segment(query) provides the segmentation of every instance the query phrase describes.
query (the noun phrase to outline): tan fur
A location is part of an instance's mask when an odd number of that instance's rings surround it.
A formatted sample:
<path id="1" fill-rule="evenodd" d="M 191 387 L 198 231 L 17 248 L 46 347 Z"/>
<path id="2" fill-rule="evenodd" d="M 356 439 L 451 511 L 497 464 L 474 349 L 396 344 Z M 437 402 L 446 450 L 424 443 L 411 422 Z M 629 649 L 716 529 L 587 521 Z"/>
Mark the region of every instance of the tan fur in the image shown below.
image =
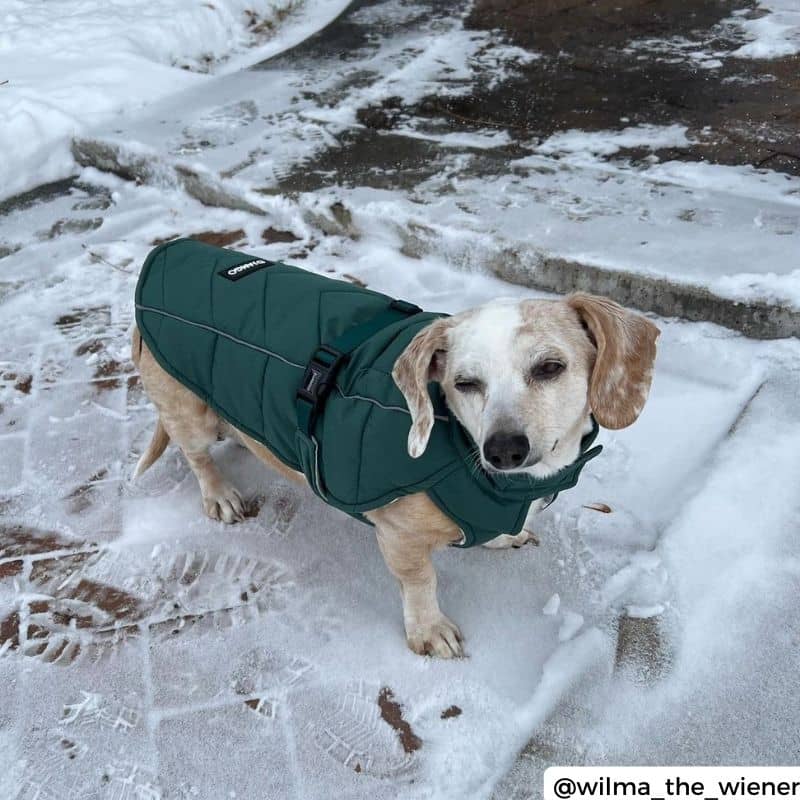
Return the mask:
<path id="1" fill-rule="evenodd" d="M 179 446 L 186 458 L 200 485 L 204 508 L 208 516 L 229 523 L 242 520 L 244 516 L 244 507 L 242 499 L 238 492 L 221 474 L 208 453 L 209 447 L 216 441 L 222 429 L 220 418 L 197 396 L 163 370 L 135 331 L 133 343 L 134 362 L 138 365 L 143 386 L 159 412 L 159 423 L 171 440 Z"/>
<path id="2" fill-rule="evenodd" d="M 596 342 L 597 354 L 590 383 L 589 402 L 593 412 L 600 425 L 609 429 L 619 429 L 629 426 L 637 419 L 645 404 L 650 388 L 656 351 L 656 341 L 660 333 L 659 329 L 643 316 L 632 313 L 606 298 L 580 293 L 576 293 L 567 298 L 567 304 L 578 312 Z"/>
<path id="3" fill-rule="evenodd" d="M 229 430 L 238 437 L 248 450 L 257 458 L 285 477 L 297 483 L 306 483 L 305 478 L 303 474 L 289 468 L 273 455 L 271 451 L 263 445 L 237 429 L 231 425 L 225 423 L 228 430 Z"/>
<path id="4" fill-rule="evenodd" d="M 141 476 L 161 456 L 168 445 L 170 440 L 168 435 L 160 419 L 159 419 L 152 437 L 147 449 L 140 458 L 135 469 L 134 478 Z"/>
<path id="5" fill-rule="evenodd" d="M 163 453 L 169 443 L 169 437 L 159 417 L 157 425 L 147 449 L 142 455 L 137 463 L 134 474 L 134 479 L 143 474 Z M 142 339 L 138 329 L 134 329 L 132 345 L 132 359 L 137 368 L 139 368 L 143 345 Z"/>
<path id="6" fill-rule="evenodd" d="M 378 542 L 388 568 L 400 584 L 403 606 L 404 622 L 408 645 L 415 653 L 449 658 L 463 655 L 463 638 L 457 626 L 440 611 L 437 598 L 437 578 L 431 559 L 433 551 L 460 540 L 461 530 L 436 507 L 425 493 L 417 493 L 399 499 L 389 505 L 365 514 L 376 526 Z"/>
<path id="7" fill-rule="evenodd" d="M 459 528 L 423 493 L 401 498 L 386 507 L 369 512 L 368 516 L 377 527 L 379 544 L 390 570 L 401 585 L 408 644 L 414 652 L 447 658 L 463 655 L 460 632 L 439 610 L 436 598 L 436 578 L 430 556 L 433 551 L 462 538 Z M 222 420 L 198 397 L 162 369 L 135 330 L 133 340 L 133 358 L 138 367 L 145 390 L 159 411 L 157 427 L 163 429 L 183 452 L 200 485 L 205 512 L 212 518 L 231 523 L 242 519 L 243 505 L 238 493 L 222 477 L 208 454 L 208 449 L 221 433 L 235 433 L 245 446 L 260 460 L 294 481 L 305 482 L 304 476 L 286 467 L 266 447 Z"/>
<path id="8" fill-rule="evenodd" d="M 521 413 L 538 417 L 537 430 L 544 437 L 553 435 L 552 418 L 564 415 L 564 406 L 570 406 L 569 422 L 557 430 L 558 438 L 548 455 L 554 461 L 543 468 L 549 471 L 574 459 L 581 434 L 586 428 L 590 404 L 600 424 L 616 429 L 635 420 L 648 393 L 658 331 L 653 324 L 604 299 L 578 294 L 564 301 L 525 301 L 514 306 L 520 324 L 508 337 L 517 353 L 494 353 L 484 358 L 505 360 L 519 370 L 528 347 L 535 349 L 544 341 L 548 349 L 534 357 L 562 357 L 571 363 L 571 371 L 555 394 L 545 388 L 522 398 Z M 439 610 L 436 579 L 431 553 L 461 539 L 461 530 L 423 493 L 406 496 L 365 515 L 375 524 L 379 546 L 389 569 L 400 584 L 407 641 L 413 652 L 448 658 L 464 655 L 460 629 Z M 157 459 L 170 439 L 180 447 L 199 482 L 206 514 L 228 523 L 243 519 L 242 497 L 220 474 L 207 451 L 221 433 L 234 433 L 257 458 L 293 480 L 304 481 L 304 477 L 283 465 L 267 448 L 219 418 L 204 402 L 161 368 L 135 330 L 133 338 L 133 359 L 139 368 L 144 388 L 160 414 L 154 438 L 139 463 L 143 472 Z M 408 448 L 415 457 L 423 453 L 434 422 L 427 386 L 430 380 L 440 381 L 451 408 L 463 422 L 454 388 L 455 375 L 449 351 L 457 326 L 477 319 L 478 309 L 432 323 L 412 341 L 397 362 L 392 375 L 407 400 L 412 419 Z M 524 531 L 516 536 L 498 537 L 494 546 L 509 547 L 536 540 L 530 532 Z M 591 333 L 598 349 L 586 338 L 581 319 Z M 499 320 L 509 316 L 501 310 Z"/>

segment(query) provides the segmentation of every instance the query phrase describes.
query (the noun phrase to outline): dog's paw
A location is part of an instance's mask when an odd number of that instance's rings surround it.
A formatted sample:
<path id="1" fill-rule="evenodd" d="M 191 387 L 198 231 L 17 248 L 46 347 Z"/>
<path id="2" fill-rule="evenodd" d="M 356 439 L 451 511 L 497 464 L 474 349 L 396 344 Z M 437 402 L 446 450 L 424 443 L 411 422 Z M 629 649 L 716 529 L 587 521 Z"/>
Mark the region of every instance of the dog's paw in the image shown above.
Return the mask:
<path id="1" fill-rule="evenodd" d="M 411 626 L 407 629 L 407 640 L 409 648 L 414 652 L 420 655 L 428 655 L 446 659 L 463 657 L 463 638 L 458 626 L 442 614 L 434 622 L 426 624 L 419 624 Z"/>
<path id="2" fill-rule="evenodd" d="M 211 519 L 218 520 L 228 524 L 244 521 L 245 505 L 240 494 L 232 485 L 226 483 L 221 485 L 213 492 L 203 496 L 203 504 L 205 512 Z"/>
<path id="3" fill-rule="evenodd" d="M 498 549 L 519 548 L 526 544 L 539 545 L 539 540 L 533 532 L 523 529 L 519 534 L 513 535 L 502 534 L 490 541 L 486 542 L 483 546 L 490 549 Z"/>

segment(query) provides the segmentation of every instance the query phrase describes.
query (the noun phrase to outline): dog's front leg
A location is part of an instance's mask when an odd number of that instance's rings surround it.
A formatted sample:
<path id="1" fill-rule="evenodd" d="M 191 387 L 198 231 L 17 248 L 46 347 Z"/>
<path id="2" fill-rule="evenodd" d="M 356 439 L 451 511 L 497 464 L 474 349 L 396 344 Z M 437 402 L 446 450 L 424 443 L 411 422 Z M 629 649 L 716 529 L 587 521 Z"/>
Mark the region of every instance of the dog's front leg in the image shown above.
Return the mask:
<path id="1" fill-rule="evenodd" d="M 431 655 L 443 658 L 459 657 L 463 655 L 462 636 L 457 626 L 440 611 L 437 596 L 437 576 L 431 560 L 432 545 L 422 536 L 408 536 L 390 526 L 378 526 L 377 539 L 388 568 L 400 584 L 407 641 L 411 650 L 420 655 Z"/>
<path id="2" fill-rule="evenodd" d="M 502 534 L 491 540 L 483 544 L 484 547 L 490 549 L 506 549 L 513 548 L 517 549 L 527 544 L 532 544 L 536 546 L 540 544 L 538 537 L 531 531 L 527 529 L 523 529 L 519 534 L 514 535 L 506 534 Z"/>
<path id="3" fill-rule="evenodd" d="M 431 559 L 432 552 L 460 539 L 461 533 L 458 527 L 438 509 L 426 494 L 420 493 L 399 498 L 385 507 L 365 513 L 376 526 L 378 542 L 389 570 L 397 579 L 401 588 L 405 628 L 409 647 L 416 653 L 448 658 L 463 656 L 463 639 L 457 626 L 440 611 L 437 598 L 437 578 Z"/>

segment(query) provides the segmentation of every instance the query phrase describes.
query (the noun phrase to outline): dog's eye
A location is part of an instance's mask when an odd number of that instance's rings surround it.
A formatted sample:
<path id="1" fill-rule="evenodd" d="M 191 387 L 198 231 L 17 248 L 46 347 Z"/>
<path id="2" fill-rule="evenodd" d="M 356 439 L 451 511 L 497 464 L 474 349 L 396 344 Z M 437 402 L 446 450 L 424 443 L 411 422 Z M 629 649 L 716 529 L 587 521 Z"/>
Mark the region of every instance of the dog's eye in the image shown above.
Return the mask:
<path id="1" fill-rule="evenodd" d="M 459 392 L 468 393 L 478 392 L 482 391 L 483 385 L 480 380 L 467 378 L 458 378 L 455 382 L 455 387 Z"/>
<path id="2" fill-rule="evenodd" d="M 566 365 L 560 361 L 552 360 L 548 360 L 536 365 L 531 372 L 531 377 L 535 380 L 547 380 L 556 377 L 566 369 Z"/>

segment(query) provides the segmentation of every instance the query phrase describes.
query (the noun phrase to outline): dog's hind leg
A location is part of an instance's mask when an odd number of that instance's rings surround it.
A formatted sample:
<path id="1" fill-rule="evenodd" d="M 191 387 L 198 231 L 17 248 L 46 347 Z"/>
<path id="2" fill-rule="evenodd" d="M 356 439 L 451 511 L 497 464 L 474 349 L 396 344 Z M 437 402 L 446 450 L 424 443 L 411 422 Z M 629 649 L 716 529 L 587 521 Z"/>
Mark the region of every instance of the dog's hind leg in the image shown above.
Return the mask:
<path id="1" fill-rule="evenodd" d="M 181 449 L 199 483 L 205 512 L 210 517 L 229 524 L 244 519 L 244 506 L 240 493 L 221 475 L 208 450 L 217 440 L 221 427 L 221 421 L 217 414 L 197 396 L 163 370 L 143 343 L 137 359 L 143 386 L 159 413 L 159 423 L 165 435 Z M 154 441 L 139 462 L 145 461 L 159 442 Z"/>
<path id="2" fill-rule="evenodd" d="M 244 518 L 244 504 L 241 496 L 234 486 L 227 481 L 222 475 L 208 452 L 209 444 L 199 446 L 194 441 L 190 449 L 182 449 L 192 470 L 197 478 L 200 486 L 205 513 L 212 519 L 220 520 L 226 523 L 241 522 Z"/>

